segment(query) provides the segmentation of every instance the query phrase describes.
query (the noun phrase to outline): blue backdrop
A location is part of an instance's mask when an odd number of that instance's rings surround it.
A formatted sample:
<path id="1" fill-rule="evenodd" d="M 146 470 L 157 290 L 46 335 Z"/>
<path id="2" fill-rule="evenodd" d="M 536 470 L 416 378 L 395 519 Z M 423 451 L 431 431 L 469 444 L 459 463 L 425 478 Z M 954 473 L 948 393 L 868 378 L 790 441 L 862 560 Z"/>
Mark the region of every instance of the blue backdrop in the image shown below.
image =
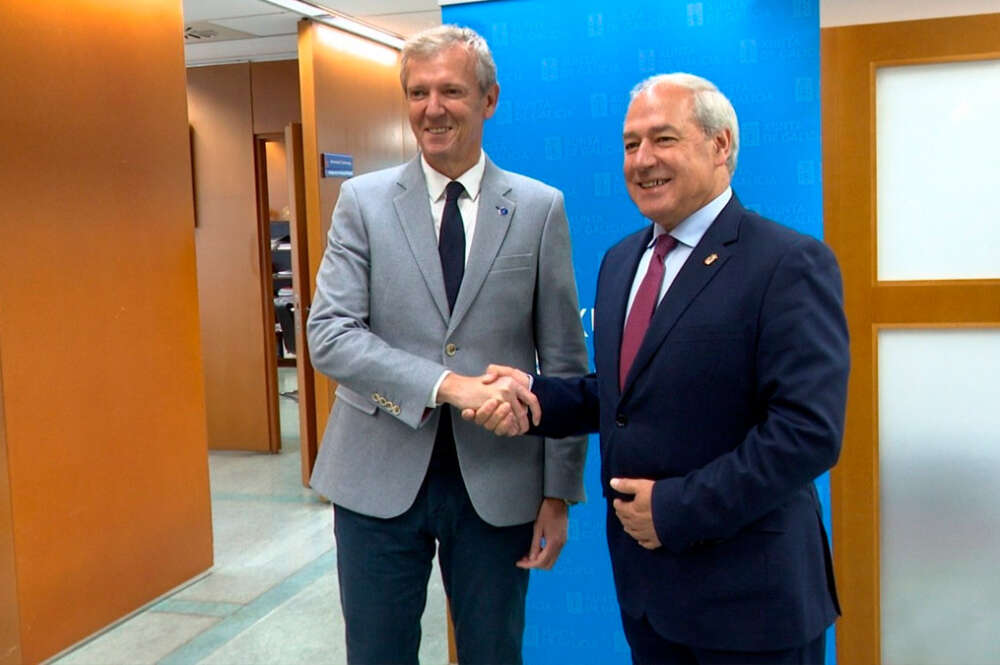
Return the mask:
<path id="1" fill-rule="evenodd" d="M 653 74 L 684 70 L 713 80 L 733 102 L 740 120 L 741 146 L 733 187 L 745 206 L 816 237 L 822 237 L 818 0 L 595 1 L 499 0 L 443 7 L 443 22 L 470 26 L 488 39 L 497 63 L 501 94 L 496 116 L 486 124 L 485 150 L 498 165 L 551 183 L 565 192 L 585 332 L 590 336 L 597 268 L 606 249 L 626 234 L 646 224 L 627 196 L 622 175 L 622 123 L 632 85 Z M 525 662 L 534 665 L 604 665 L 630 662 L 620 623 L 603 532 L 604 509 L 599 482 L 596 437 L 591 442 L 585 477 L 589 502 L 571 510 L 570 540 L 553 572 L 533 573 L 528 598 L 528 624 L 525 636 Z M 829 486 L 825 476 L 817 484 L 825 504 L 829 530 Z M 832 655 L 832 633 L 827 647 Z"/>

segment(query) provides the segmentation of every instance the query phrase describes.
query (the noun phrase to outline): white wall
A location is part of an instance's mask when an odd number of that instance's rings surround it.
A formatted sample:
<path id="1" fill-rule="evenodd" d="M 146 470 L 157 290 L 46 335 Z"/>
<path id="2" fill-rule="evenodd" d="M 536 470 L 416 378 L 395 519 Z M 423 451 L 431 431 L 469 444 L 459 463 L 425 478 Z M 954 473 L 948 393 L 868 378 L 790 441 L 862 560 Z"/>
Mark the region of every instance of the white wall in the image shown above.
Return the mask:
<path id="1" fill-rule="evenodd" d="M 992 13 L 1000 13 L 1000 0 L 820 0 L 820 27 L 830 27 L 844 25 L 889 22 L 940 17 Z"/>

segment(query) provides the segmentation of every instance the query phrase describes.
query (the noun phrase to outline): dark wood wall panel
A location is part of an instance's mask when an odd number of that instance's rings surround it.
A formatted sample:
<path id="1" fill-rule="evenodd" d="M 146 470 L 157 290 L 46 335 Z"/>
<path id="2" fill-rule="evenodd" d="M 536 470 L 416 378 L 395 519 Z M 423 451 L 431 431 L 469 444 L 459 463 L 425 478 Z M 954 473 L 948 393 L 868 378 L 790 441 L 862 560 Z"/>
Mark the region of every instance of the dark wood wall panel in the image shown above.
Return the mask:
<path id="1" fill-rule="evenodd" d="M 0 347 L 6 444 L 22 655 L 24 663 L 37 663 L 207 569 L 213 562 L 188 142 L 180 2 L 149 0 L 139 3 L 73 3 L 61 12 L 28 0 L 4 2 L 0 68 L 10 98 L 0 105 L 0 124 L 7 132 L 0 158 L 0 238 Z"/>

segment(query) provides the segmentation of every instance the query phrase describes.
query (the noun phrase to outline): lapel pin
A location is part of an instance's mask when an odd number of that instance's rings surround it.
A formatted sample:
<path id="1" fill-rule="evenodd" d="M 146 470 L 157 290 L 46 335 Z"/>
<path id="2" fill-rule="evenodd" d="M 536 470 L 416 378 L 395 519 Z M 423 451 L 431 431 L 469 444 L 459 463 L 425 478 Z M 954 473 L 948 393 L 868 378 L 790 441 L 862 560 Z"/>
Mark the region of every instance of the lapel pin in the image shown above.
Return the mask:
<path id="1" fill-rule="evenodd" d="M 497 206 L 496 208 L 499 215 L 502 216 L 506 216 L 508 213 L 508 209 L 504 207 Z"/>
<path id="2" fill-rule="evenodd" d="M 711 265 L 719 258 L 716 253 L 712 253 L 704 259 L 704 263 L 707 267 Z"/>

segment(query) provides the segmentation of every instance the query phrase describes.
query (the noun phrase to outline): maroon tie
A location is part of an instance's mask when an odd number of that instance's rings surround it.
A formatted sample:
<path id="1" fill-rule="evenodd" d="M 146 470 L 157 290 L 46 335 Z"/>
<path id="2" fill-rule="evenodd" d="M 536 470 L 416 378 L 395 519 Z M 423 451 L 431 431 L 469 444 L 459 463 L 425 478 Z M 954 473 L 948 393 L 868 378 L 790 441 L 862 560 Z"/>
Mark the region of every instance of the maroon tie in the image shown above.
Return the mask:
<path id="1" fill-rule="evenodd" d="M 656 307 L 664 272 L 664 258 L 677 244 L 677 240 L 665 232 L 656 238 L 648 268 L 634 299 L 625 326 L 621 345 L 619 382 L 620 390 L 624 388 L 626 378 L 649 326 Z"/>

